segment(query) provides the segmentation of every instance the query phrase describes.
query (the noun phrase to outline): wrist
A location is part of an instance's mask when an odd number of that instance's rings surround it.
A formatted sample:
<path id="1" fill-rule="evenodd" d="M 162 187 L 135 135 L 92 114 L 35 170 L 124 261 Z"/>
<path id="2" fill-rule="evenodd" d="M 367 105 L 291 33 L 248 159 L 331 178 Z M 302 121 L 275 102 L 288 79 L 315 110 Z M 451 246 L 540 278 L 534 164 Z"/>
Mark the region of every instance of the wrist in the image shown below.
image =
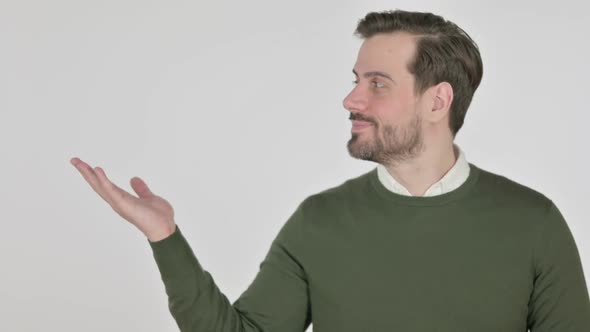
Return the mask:
<path id="1" fill-rule="evenodd" d="M 167 238 L 173 234 L 177 230 L 175 222 L 174 224 L 167 228 L 163 230 L 160 230 L 156 232 L 150 234 L 146 234 L 146 236 L 150 242 L 155 242 L 163 240 Z"/>

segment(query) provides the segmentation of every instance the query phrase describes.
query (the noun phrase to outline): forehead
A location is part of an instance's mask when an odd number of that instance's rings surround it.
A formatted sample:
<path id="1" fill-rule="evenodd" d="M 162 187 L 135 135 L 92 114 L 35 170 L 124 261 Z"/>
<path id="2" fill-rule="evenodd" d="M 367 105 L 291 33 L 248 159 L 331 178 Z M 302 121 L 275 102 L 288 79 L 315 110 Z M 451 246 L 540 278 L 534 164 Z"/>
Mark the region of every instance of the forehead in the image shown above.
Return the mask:
<path id="1" fill-rule="evenodd" d="M 360 76 L 364 71 L 379 70 L 384 71 L 399 78 L 411 75 L 407 69 L 407 65 L 414 55 L 416 47 L 415 36 L 402 32 L 394 32 L 396 33 L 378 34 L 364 40 L 359 50 L 355 67 Z"/>

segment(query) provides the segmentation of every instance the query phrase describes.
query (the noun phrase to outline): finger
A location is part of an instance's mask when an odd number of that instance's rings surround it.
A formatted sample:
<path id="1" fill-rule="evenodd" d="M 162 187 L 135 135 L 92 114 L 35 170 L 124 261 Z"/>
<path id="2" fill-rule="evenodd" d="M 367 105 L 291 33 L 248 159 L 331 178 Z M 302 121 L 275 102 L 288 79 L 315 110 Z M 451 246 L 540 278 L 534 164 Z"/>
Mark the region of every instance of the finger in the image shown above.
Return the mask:
<path id="1" fill-rule="evenodd" d="M 78 158 L 71 158 L 71 162 L 76 168 L 86 181 L 93 189 L 96 192 L 102 196 L 100 185 L 98 178 L 96 174 L 92 168 L 86 163 Z"/>
<path id="2" fill-rule="evenodd" d="M 144 198 L 155 195 L 151 192 L 151 191 L 147 185 L 142 179 L 138 177 L 135 177 L 131 179 L 130 183 L 133 189 L 138 195 L 139 197 Z"/>
<path id="3" fill-rule="evenodd" d="M 112 208 L 116 210 L 120 208 L 122 204 L 133 199 L 134 197 L 118 187 L 109 180 L 103 170 L 99 167 L 93 168 L 78 158 L 72 158 L 71 162 L 80 172 L 96 193 L 104 199 Z"/>
<path id="4" fill-rule="evenodd" d="M 111 181 L 107 177 L 103 169 L 99 167 L 95 167 L 95 172 L 98 178 L 99 182 L 104 189 L 109 198 L 110 203 L 113 208 L 118 208 L 124 206 L 129 206 L 129 204 L 133 204 L 137 198 L 119 187 Z"/>

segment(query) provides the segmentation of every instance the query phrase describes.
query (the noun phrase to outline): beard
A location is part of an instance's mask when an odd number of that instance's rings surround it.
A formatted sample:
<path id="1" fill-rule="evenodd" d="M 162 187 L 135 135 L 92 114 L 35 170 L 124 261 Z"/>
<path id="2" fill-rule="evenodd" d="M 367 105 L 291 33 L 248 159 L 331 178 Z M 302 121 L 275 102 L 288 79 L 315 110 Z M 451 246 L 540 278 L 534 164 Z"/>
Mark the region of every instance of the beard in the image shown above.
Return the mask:
<path id="1" fill-rule="evenodd" d="M 368 128 L 361 132 L 353 132 L 351 138 L 346 145 L 349 153 L 353 158 L 370 161 L 385 165 L 394 165 L 413 158 L 417 156 L 424 148 L 423 137 L 421 128 L 422 118 L 417 113 L 405 128 L 398 126 L 388 125 L 378 126 L 374 121 L 372 127 Z M 378 134 L 382 131 L 382 137 Z"/>

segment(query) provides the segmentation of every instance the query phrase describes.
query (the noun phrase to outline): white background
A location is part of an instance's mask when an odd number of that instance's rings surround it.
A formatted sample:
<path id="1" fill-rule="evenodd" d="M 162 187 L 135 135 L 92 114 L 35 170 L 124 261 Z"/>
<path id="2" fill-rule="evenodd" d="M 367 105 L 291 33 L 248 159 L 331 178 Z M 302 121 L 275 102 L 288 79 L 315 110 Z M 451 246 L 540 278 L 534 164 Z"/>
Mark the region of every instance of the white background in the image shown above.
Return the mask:
<path id="1" fill-rule="evenodd" d="M 351 73 L 361 41 L 352 35 L 357 23 L 367 12 L 397 8 L 438 13 L 465 29 L 479 43 L 484 63 L 484 77 L 456 140 L 472 163 L 540 191 L 556 202 L 575 236 L 588 281 L 590 277 L 590 238 L 587 200 L 590 196 L 588 174 L 588 86 L 590 49 L 587 40 L 588 5 L 581 1 L 560 1 L 557 6 L 535 1 L 499 1 L 480 3 L 472 1 L 193 1 L 0 1 L 0 196 L 2 207 L 0 253 L 0 331 L 178 331 L 168 310 L 166 295 L 146 237 L 116 214 L 88 185 L 68 160 L 75 156 L 104 169 L 113 181 L 130 191 L 129 178 L 140 175 L 155 193 L 169 200 L 175 209 L 175 218 L 200 261 L 232 302 L 246 289 L 281 225 L 304 198 L 374 168 L 375 164 L 350 158 L 345 147 L 350 135 L 350 122 L 341 102 L 353 86 Z"/>

